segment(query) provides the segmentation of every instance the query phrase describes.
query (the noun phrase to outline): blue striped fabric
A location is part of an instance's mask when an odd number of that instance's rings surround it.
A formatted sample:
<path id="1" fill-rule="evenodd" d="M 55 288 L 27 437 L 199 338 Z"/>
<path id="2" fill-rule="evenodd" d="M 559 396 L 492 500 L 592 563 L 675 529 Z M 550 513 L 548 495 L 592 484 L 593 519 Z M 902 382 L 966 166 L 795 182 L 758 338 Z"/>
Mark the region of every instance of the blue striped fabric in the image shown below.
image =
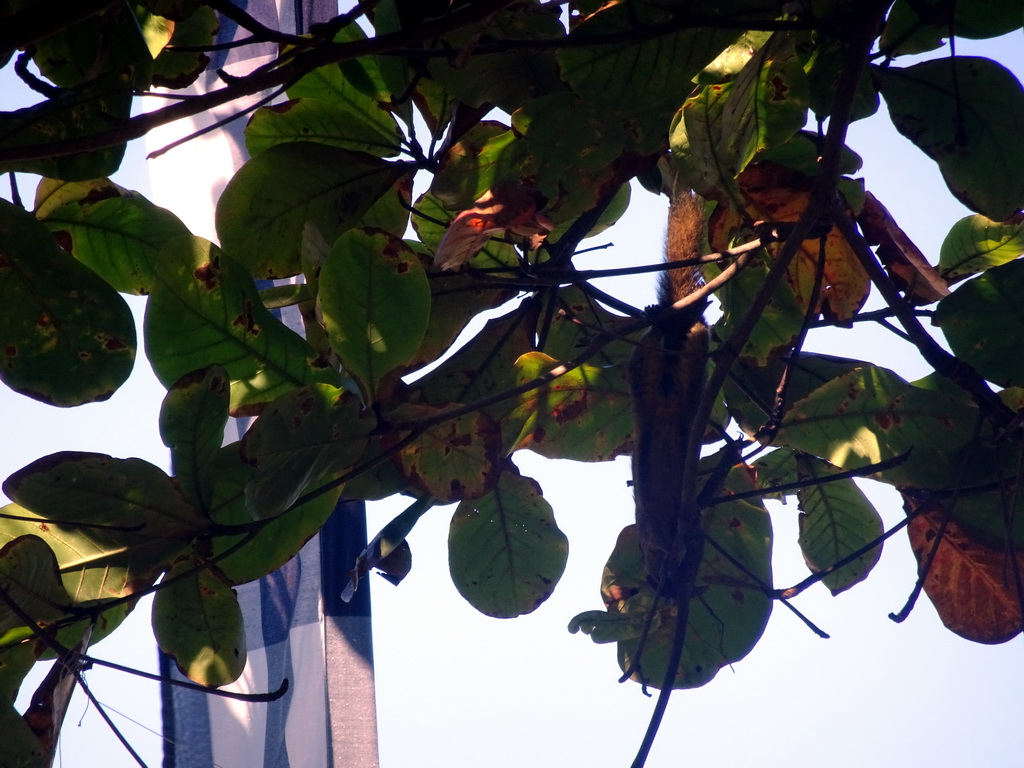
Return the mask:
<path id="1" fill-rule="evenodd" d="M 243 676 L 230 689 L 248 693 L 275 690 L 286 677 L 291 685 L 283 698 L 268 704 L 250 704 L 164 684 L 161 691 L 165 745 L 163 768 L 374 768 L 378 765 L 368 584 L 361 587 L 351 604 L 339 600 L 349 569 L 366 542 L 365 510 L 361 502 L 341 502 L 320 534 L 309 541 L 299 555 L 275 573 L 237 589 L 245 620 L 249 659 Z M 334 17 L 338 3 L 321 0 L 235 0 L 235 4 L 268 27 L 292 32 L 305 30 L 309 24 Z M 272 44 L 221 51 L 211 70 L 227 64 L 235 76 L 262 63 L 273 51 Z M 243 161 L 243 119 L 224 128 L 236 167 Z M 248 34 L 223 18 L 218 42 L 227 42 Z M 163 675 L 182 679 L 172 660 L 161 655 L 160 669 Z M 243 434 L 247 424 L 233 421 L 225 440 L 233 441 Z M 296 312 L 281 318 L 292 327 L 302 327 Z M 182 136 L 203 126 L 198 122 L 182 129 Z M 224 115 L 201 116 L 208 123 Z M 195 178 L 204 170 L 196 167 Z"/>

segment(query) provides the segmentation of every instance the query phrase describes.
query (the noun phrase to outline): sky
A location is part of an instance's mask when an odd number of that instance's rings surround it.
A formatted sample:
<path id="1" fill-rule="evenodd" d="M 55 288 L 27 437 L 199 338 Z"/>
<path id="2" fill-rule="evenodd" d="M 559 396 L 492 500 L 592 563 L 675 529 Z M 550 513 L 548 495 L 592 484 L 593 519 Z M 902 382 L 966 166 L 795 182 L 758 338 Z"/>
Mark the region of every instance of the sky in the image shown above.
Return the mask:
<path id="1" fill-rule="evenodd" d="M 565 629 L 571 616 L 601 607 L 598 581 L 619 530 L 633 519 L 628 460 L 592 465 L 549 461 L 522 451 L 514 457 L 522 473 L 537 479 L 571 545 L 566 572 L 552 597 L 533 614 L 510 621 L 481 616 L 458 595 L 447 573 L 446 538 L 453 506 L 431 509 L 411 534 L 414 570 L 399 588 L 371 578 L 380 752 L 382 768 L 553 765 L 628 766 L 643 735 L 653 704 L 634 683 L 619 685 L 614 645 L 600 646 Z M 832 638 L 821 640 L 778 605 L 754 651 L 703 688 L 674 694 L 648 766 L 852 767 L 856 766 L 1019 765 L 1024 739 L 1019 723 L 1024 687 L 1024 646 L 1020 637 L 999 647 L 971 644 L 945 630 L 925 597 L 905 623 L 896 626 L 886 615 L 901 608 L 915 582 L 916 568 L 904 534 L 895 535 L 869 579 L 835 599 L 821 586 L 804 592 L 794 603 Z M 157 415 L 163 392 L 141 354 L 132 378 L 109 402 L 60 411 L 0 389 L 0 479 L 40 456 L 59 450 L 84 450 L 144 458 L 165 468 L 169 460 L 157 434 Z M 877 116 L 852 126 L 848 144 L 864 157 L 867 184 L 933 263 L 948 227 L 968 212 L 949 195 L 933 163 L 891 129 L 883 108 Z M 97 667 L 87 674 L 91 687 L 150 766 L 160 765 L 161 740 L 117 712 L 159 732 L 158 685 Z M 660 258 L 665 202 L 638 190 L 624 220 L 593 242 L 615 244 L 580 258 L 578 266 L 590 268 L 648 263 Z M 102 764 L 113 768 L 134 765 L 79 692 L 70 706 L 58 765 L 73 768 Z M 862 329 L 814 334 L 810 349 L 871 359 L 911 379 L 927 373 L 912 347 L 881 331 L 865 339 Z M 155 658 L 147 605 L 141 605 L 121 629 L 95 648 L 96 655 L 153 670 Z M 797 544 L 797 509 L 794 504 L 769 507 L 775 531 L 775 586 L 794 584 L 807 574 Z M 1024 79 L 1024 49 L 1019 35 L 994 42 L 959 42 L 958 53 L 991 55 Z M 640 307 L 653 302 L 653 281 L 644 276 L 602 282 L 599 286 Z M 151 193 L 142 143 L 135 144 L 117 178 L 124 185 Z M 889 528 L 903 518 L 900 500 L 886 488 L 863 482 Z M 369 504 L 369 528 L 373 533 L 405 507 L 408 499 Z M 168 156 L 176 164 L 195 160 L 197 151 L 187 146 Z M 3 108 L 13 93 L 0 83 Z M 142 301 L 131 302 L 141 325 Z"/>

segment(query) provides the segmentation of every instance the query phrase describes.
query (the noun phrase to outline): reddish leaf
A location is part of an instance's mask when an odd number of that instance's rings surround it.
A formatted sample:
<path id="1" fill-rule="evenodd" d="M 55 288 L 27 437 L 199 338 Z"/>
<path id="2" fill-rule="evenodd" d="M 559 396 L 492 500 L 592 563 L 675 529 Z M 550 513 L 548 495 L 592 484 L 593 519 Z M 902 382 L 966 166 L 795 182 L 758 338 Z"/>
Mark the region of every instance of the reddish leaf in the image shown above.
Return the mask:
<path id="1" fill-rule="evenodd" d="M 945 626 L 958 635 L 979 643 L 994 644 L 1006 642 L 1022 631 L 1022 599 L 1014 575 L 1024 571 L 1024 553 L 1016 553 L 1018 562 L 1015 568 L 1006 551 L 982 545 L 968 536 L 961 527 L 951 520 L 947 524 L 924 583 L 924 588 Z M 908 531 L 912 548 L 922 571 L 936 544 L 944 513 L 936 504 L 911 520 Z"/>

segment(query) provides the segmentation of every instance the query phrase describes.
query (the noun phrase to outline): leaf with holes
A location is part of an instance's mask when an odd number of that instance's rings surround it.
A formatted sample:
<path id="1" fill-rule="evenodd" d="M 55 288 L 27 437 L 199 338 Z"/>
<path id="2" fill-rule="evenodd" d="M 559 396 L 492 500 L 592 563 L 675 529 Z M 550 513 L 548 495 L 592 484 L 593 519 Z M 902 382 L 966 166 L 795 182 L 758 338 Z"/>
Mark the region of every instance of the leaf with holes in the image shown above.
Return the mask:
<path id="1" fill-rule="evenodd" d="M 565 568 L 568 554 L 568 540 L 555 523 L 551 507 L 543 498 L 540 488 L 533 479 L 521 477 L 510 463 L 502 474 L 494 491 L 479 500 L 461 502 L 451 521 L 448 543 L 450 572 L 456 587 L 465 599 L 483 614 L 499 618 L 510 618 L 532 612 L 551 595 Z"/>

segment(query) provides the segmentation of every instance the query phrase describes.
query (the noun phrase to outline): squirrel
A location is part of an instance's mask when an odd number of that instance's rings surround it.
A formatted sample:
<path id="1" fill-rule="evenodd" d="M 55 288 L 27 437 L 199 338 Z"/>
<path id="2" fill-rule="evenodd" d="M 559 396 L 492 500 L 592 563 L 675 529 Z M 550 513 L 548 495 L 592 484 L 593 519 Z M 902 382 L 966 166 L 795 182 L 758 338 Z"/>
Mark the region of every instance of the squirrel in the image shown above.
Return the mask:
<path id="1" fill-rule="evenodd" d="M 704 387 L 709 349 L 709 331 L 703 316 L 706 302 L 698 302 L 653 323 L 632 354 L 628 367 L 635 431 L 632 465 L 637 528 L 647 577 L 655 587 L 665 578 L 671 579 L 677 563 L 664 563 L 676 540 L 681 524 L 688 527 L 699 522 L 699 510 L 683 510 L 682 485 L 685 462 L 698 460 L 696 456 L 686 456 L 691 430 L 703 428 L 693 422 Z M 695 260 L 703 254 L 704 204 L 687 189 L 673 194 L 669 209 L 665 251 L 666 262 Z M 656 311 L 664 309 L 698 289 L 702 283 L 700 267 L 696 265 L 661 272 Z"/>

